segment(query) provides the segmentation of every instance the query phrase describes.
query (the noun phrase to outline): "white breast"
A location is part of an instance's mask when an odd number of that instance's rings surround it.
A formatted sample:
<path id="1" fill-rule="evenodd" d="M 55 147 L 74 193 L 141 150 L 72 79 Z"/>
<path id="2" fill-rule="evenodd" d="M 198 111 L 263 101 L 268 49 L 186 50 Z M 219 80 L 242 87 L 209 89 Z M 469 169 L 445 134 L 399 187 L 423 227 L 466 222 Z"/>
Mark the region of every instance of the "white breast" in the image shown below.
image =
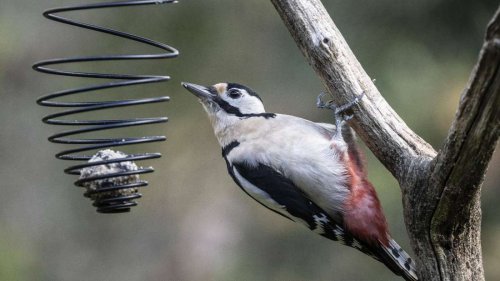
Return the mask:
<path id="1" fill-rule="evenodd" d="M 272 167 L 294 182 L 296 186 L 305 192 L 309 198 L 332 216 L 336 216 L 343 208 L 343 203 L 348 193 L 346 185 L 347 178 L 345 169 L 335 151 L 330 148 L 329 131 L 307 120 L 287 115 L 277 115 L 275 118 L 266 119 L 262 118 L 249 118 L 237 123 L 234 128 L 226 131 L 218 137 L 222 145 L 226 142 L 237 140 L 241 144 L 228 155 L 230 162 L 245 160 L 251 165 L 262 163 Z"/>

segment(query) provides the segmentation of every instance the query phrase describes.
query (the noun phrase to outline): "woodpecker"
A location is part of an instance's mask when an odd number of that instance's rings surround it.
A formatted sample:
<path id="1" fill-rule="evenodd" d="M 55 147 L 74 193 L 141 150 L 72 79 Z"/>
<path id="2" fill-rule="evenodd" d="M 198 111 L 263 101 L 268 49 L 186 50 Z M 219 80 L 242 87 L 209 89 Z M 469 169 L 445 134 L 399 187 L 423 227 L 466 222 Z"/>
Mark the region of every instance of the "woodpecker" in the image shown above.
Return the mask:
<path id="1" fill-rule="evenodd" d="M 256 92 L 246 86 L 235 83 L 219 83 L 209 87 L 188 83 L 181 83 L 184 87 L 198 98 L 209 117 L 216 137 L 222 148 L 222 155 L 225 160 L 229 174 L 239 187 L 248 195 L 267 208 L 295 222 L 301 223 L 313 231 L 327 238 L 357 249 L 381 262 L 396 274 L 407 280 L 418 281 L 414 263 L 410 257 L 390 236 L 387 223 L 373 185 L 368 181 L 362 153 L 356 144 L 351 128 L 344 126 L 345 121 L 351 118 L 346 112 L 361 100 L 362 95 L 346 105 L 336 107 L 332 102 L 324 103 L 319 95 L 317 102 L 318 107 L 334 109 L 336 124 L 317 123 L 294 116 L 266 112 L 262 100 Z"/>

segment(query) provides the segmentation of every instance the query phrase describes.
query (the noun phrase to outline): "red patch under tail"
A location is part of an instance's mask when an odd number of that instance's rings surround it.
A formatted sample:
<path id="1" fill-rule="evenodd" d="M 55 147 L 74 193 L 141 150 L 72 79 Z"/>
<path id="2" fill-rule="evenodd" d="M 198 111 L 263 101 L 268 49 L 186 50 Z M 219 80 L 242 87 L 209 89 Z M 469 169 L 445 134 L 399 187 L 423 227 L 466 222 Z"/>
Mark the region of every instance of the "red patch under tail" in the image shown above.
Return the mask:
<path id="1" fill-rule="evenodd" d="M 366 178 L 365 172 L 359 168 L 357 161 L 351 161 L 349 156 L 347 156 L 347 169 L 350 180 L 350 195 L 345 204 L 345 209 L 344 222 L 346 229 L 359 239 L 371 245 L 377 245 L 381 243 L 385 246 L 389 245 L 388 234 L 388 227 L 379 199 L 373 186 Z"/>

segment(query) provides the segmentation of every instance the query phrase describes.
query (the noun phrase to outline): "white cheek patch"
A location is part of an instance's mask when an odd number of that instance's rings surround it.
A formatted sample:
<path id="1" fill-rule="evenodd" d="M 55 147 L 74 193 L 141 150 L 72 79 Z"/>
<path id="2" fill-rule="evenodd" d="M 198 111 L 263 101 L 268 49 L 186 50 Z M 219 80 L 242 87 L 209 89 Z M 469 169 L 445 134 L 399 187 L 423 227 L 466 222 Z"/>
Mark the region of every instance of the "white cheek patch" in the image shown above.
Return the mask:
<path id="1" fill-rule="evenodd" d="M 265 113 L 265 109 L 263 104 L 262 103 L 257 97 L 246 94 L 240 98 L 229 102 L 235 107 L 239 108 L 240 112 L 244 114 L 254 114 Z"/>

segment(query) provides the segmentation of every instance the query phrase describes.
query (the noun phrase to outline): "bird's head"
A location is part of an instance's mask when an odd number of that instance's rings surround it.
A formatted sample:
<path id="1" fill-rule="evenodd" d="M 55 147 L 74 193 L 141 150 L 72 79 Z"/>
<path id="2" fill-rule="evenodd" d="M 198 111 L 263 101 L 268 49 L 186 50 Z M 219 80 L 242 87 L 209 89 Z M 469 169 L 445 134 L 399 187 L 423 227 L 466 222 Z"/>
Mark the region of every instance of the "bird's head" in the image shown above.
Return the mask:
<path id="1" fill-rule="evenodd" d="M 199 99 L 211 119 L 221 119 L 235 117 L 242 117 L 266 113 L 261 99 L 252 89 L 242 85 L 234 83 L 219 83 L 209 87 L 184 82 L 182 85 Z"/>

